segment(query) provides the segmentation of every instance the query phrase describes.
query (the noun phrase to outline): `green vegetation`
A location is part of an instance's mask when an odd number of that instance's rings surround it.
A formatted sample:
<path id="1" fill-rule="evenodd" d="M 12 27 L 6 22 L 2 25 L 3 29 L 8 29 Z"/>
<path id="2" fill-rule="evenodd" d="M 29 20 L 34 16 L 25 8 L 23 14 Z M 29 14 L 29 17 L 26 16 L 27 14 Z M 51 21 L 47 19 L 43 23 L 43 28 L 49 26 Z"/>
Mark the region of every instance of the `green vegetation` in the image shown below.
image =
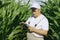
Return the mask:
<path id="1" fill-rule="evenodd" d="M 27 4 L 22 6 L 21 7 L 20 2 L 16 3 L 15 2 L 14 0 L 9 1 L 7 0 L 2 0 L 0 7 L 0 40 L 25 40 L 26 38 L 25 39 L 26 34 L 25 36 L 26 32 L 25 34 L 26 31 L 22 29 L 24 28 L 18 24 L 21 22 L 27 20 L 27 19 L 30 15 L 30 11 L 28 11 L 28 5 Z M 28 12 L 29 12 L 29 13 L 28 14 Z"/>
<path id="2" fill-rule="evenodd" d="M 45 40 L 60 40 L 59 37 L 60 39 L 60 32 L 59 34 L 60 30 L 60 0 L 48 0 L 48 3 L 45 3 L 45 6 L 41 9 L 43 10 L 43 14 L 47 17 L 49 21 L 49 25 L 50 29 L 47 37 L 46 36 L 47 39 Z"/>
<path id="3" fill-rule="evenodd" d="M 31 14 L 31 11 L 28 9 L 29 5 L 28 3 L 24 5 L 20 5 L 20 1 L 17 3 L 15 3 L 15 0 L 1 0 L 0 3 L 0 40 L 26 40 L 26 34 L 27 30 L 25 29 L 20 25 L 19 24 L 20 22 L 25 21 L 26 21 Z M 60 40 L 60 0 L 49 0 L 46 4 L 45 2 L 45 6 L 42 6 L 42 13 L 48 18 L 49 22 L 49 27 L 50 27 L 48 35 L 46 36 L 45 37 L 46 40 Z M 44 2 L 43 1 L 43 3 L 44 3 Z"/>

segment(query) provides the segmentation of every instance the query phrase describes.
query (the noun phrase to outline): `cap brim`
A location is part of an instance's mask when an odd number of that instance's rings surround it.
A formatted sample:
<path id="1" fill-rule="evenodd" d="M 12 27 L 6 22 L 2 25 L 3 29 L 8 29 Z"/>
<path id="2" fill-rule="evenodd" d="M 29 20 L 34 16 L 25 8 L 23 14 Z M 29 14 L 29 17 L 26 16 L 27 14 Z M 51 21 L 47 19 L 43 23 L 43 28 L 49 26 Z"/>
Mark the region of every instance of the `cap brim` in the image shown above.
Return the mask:
<path id="1" fill-rule="evenodd" d="M 29 9 L 36 9 L 38 8 L 32 7 Z"/>

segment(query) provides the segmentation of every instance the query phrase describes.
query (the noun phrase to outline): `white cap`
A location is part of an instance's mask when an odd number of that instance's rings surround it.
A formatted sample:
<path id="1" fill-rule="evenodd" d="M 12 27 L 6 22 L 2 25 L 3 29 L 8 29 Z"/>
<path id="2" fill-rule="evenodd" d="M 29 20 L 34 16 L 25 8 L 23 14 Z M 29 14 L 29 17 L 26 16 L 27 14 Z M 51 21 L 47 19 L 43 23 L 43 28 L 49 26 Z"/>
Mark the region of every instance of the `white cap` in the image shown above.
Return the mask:
<path id="1" fill-rule="evenodd" d="M 34 8 L 41 9 L 41 8 L 40 4 L 36 3 L 32 3 L 30 7 L 30 8 Z"/>

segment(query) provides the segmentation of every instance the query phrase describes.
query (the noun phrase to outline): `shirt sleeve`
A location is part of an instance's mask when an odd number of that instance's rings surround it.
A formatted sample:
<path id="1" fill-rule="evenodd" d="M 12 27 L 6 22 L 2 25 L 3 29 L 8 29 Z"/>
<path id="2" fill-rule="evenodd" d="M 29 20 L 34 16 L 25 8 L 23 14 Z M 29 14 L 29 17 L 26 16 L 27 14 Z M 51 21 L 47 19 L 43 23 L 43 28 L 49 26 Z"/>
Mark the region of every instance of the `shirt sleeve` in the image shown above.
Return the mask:
<path id="1" fill-rule="evenodd" d="M 28 25 L 29 20 L 30 22 L 31 17 L 29 17 L 27 21 L 25 23 Z"/>
<path id="2" fill-rule="evenodd" d="M 49 28 L 49 24 L 47 18 L 44 18 L 37 26 L 38 30 L 39 29 L 47 30 L 48 32 Z"/>

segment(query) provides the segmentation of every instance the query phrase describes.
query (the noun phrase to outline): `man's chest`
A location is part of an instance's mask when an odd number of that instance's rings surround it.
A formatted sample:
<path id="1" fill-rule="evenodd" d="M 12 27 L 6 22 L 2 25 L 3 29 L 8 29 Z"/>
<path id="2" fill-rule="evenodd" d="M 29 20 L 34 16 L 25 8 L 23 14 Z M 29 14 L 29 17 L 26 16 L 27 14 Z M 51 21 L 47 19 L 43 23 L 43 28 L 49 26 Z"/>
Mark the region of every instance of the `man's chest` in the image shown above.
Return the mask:
<path id="1" fill-rule="evenodd" d="M 28 21 L 29 26 L 31 26 L 36 27 L 40 21 L 42 19 L 37 19 L 31 18 L 29 22 Z"/>

